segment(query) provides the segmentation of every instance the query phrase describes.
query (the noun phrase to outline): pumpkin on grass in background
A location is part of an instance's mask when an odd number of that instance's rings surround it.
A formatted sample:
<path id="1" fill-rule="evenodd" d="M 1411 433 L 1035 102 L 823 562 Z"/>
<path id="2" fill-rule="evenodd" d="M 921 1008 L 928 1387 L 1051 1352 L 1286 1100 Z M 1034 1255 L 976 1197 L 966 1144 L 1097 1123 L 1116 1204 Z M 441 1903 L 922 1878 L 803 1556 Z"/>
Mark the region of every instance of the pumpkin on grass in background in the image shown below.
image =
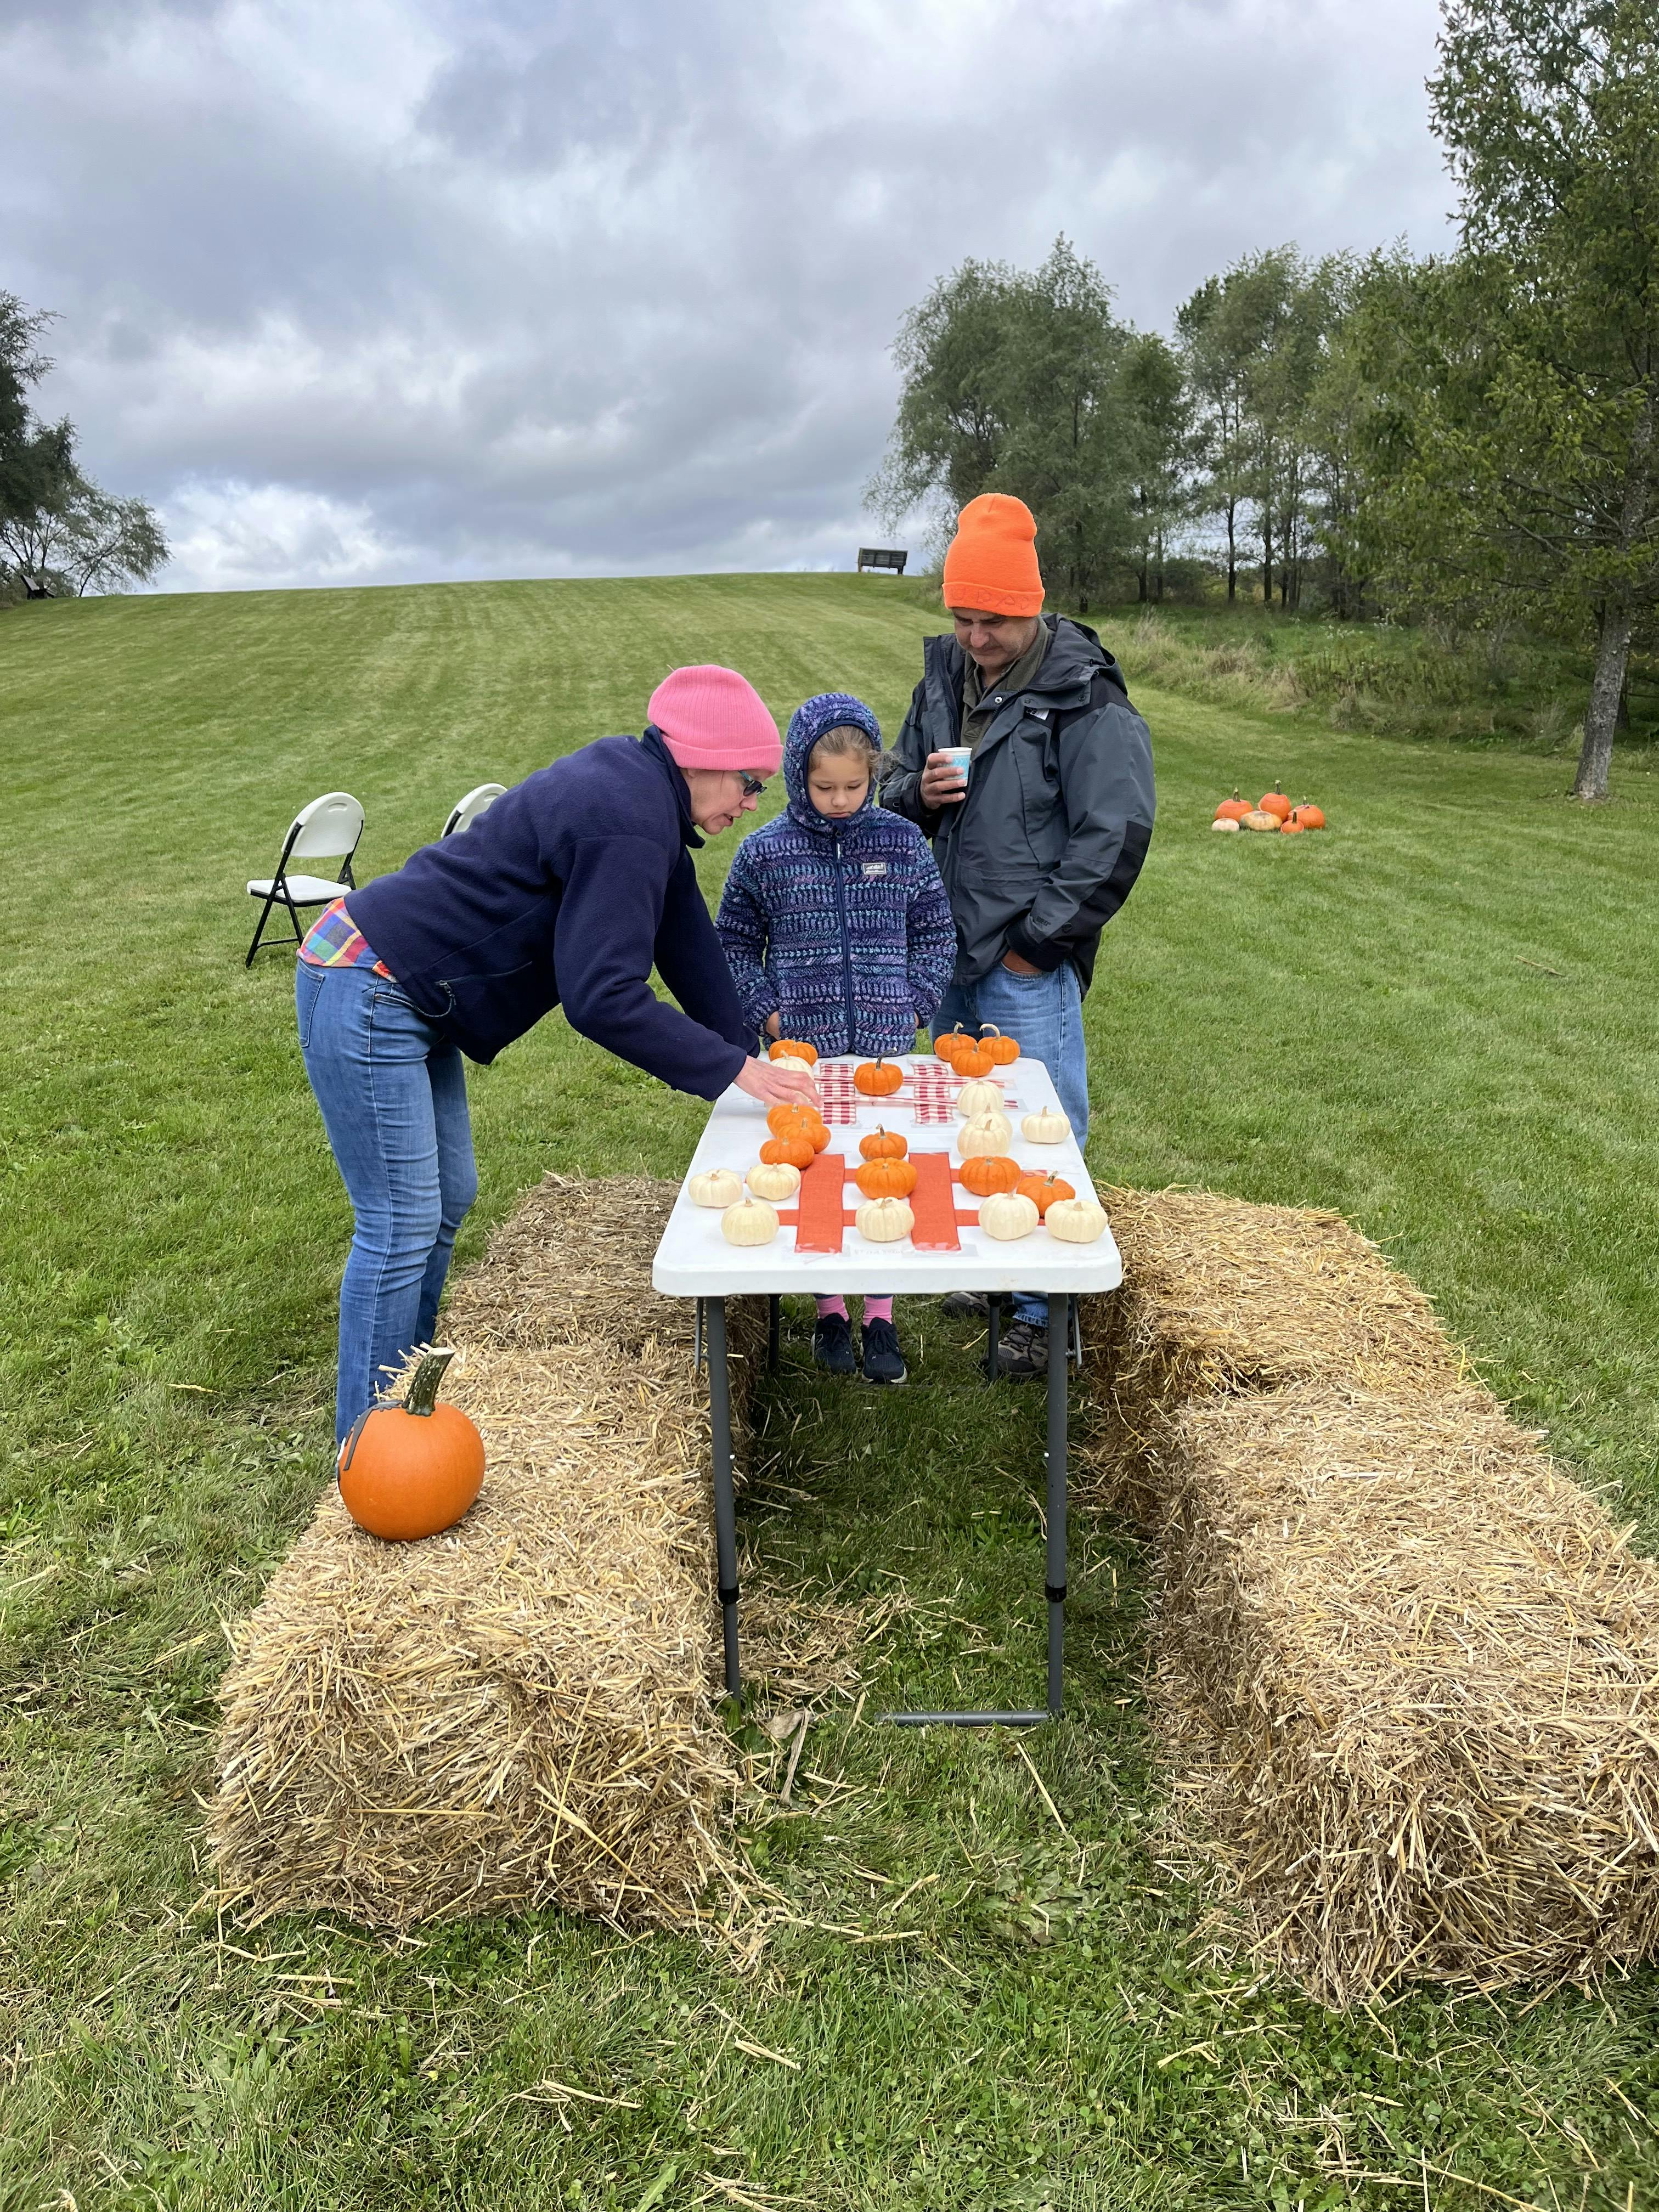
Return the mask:
<path id="1" fill-rule="evenodd" d="M 1304 801 L 1295 809 L 1291 818 L 1304 830 L 1319 830 L 1326 828 L 1326 818 L 1322 809 Z"/>
<path id="2" fill-rule="evenodd" d="M 908 1159 L 887 1158 L 862 1161 L 854 1177 L 859 1189 L 866 1198 L 908 1198 L 916 1186 L 918 1170 Z"/>
<path id="3" fill-rule="evenodd" d="M 1276 814 L 1261 810 L 1254 810 L 1242 817 L 1239 827 L 1243 830 L 1255 832 L 1273 831 L 1276 833 L 1281 825 Z"/>
<path id="4" fill-rule="evenodd" d="M 422 1354 L 402 1405 L 374 1407 L 361 1415 L 340 1448 L 337 1464 L 341 1497 L 353 1521 L 368 1532 L 389 1540 L 414 1540 L 440 1533 L 460 1520 L 478 1495 L 485 1467 L 483 1443 L 477 1427 L 459 1407 L 437 1402 L 437 1390 L 454 1352 L 446 1346 Z"/>
<path id="5" fill-rule="evenodd" d="M 1024 1176 L 1016 1187 L 1018 1192 L 1030 1198 L 1036 1206 L 1039 1218 L 1044 1218 L 1050 1205 L 1057 1200 L 1073 1199 L 1076 1194 L 1073 1186 L 1052 1173 L 1042 1174 L 1034 1173 Z"/>
<path id="6" fill-rule="evenodd" d="M 854 1088 L 862 1095 L 872 1097 L 888 1097 L 897 1091 L 902 1080 L 902 1070 L 898 1066 L 884 1060 L 861 1063 L 855 1068 L 854 1077 Z"/>
<path id="7" fill-rule="evenodd" d="M 903 1158 L 908 1155 L 908 1142 L 902 1135 L 878 1125 L 877 1129 L 860 1139 L 860 1153 L 865 1159 Z"/>
<path id="8" fill-rule="evenodd" d="M 1291 803 L 1280 787 L 1276 784 L 1272 791 L 1263 795 L 1259 803 L 1259 811 L 1274 816 L 1280 821 L 1286 819 L 1291 811 Z"/>
<path id="9" fill-rule="evenodd" d="M 805 1061 L 809 1066 L 817 1063 L 818 1057 L 817 1048 L 810 1044 L 800 1041 L 780 1038 L 770 1045 L 768 1056 L 774 1062 L 786 1056 L 792 1056 Z"/>
<path id="10" fill-rule="evenodd" d="M 979 1199 L 1016 1189 L 1023 1172 L 1018 1162 L 1010 1156 L 992 1153 L 971 1156 L 964 1161 L 959 1178 L 963 1188 Z"/>
<path id="11" fill-rule="evenodd" d="M 1304 825 L 1292 816 L 1280 823 L 1279 829 L 1281 835 L 1296 835 L 1304 834 Z"/>
<path id="12" fill-rule="evenodd" d="M 1224 800 L 1217 807 L 1213 820 L 1219 822 L 1238 822 L 1251 811 L 1249 802 L 1243 801 L 1237 787 L 1231 799 Z"/>

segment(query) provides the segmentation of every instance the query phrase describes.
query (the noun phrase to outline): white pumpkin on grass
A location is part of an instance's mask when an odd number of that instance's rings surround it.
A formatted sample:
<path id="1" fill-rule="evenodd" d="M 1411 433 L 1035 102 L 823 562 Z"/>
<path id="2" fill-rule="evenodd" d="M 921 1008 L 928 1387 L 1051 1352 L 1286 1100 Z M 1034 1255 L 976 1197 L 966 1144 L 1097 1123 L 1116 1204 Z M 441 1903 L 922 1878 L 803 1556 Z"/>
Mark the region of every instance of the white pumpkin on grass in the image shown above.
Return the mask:
<path id="1" fill-rule="evenodd" d="M 856 1209 L 855 1221 L 859 1234 L 867 1241 L 880 1243 L 896 1242 L 908 1235 L 914 1225 L 914 1211 L 904 1200 L 893 1198 L 882 1198 L 865 1202 Z"/>
<path id="2" fill-rule="evenodd" d="M 984 1113 L 966 1122 L 958 1135 L 957 1146 L 960 1156 L 964 1158 L 987 1154 L 1006 1154 L 1012 1142 L 1012 1127 L 1006 1116 L 1000 1113 Z"/>
<path id="3" fill-rule="evenodd" d="M 772 1203 L 788 1199 L 797 1192 L 801 1180 L 800 1170 L 786 1162 L 769 1163 L 760 1162 L 750 1169 L 746 1179 L 750 1192 L 757 1199 Z"/>
<path id="4" fill-rule="evenodd" d="M 1024 1117 L 1021 1125 L 1022 1133 L 1028 1141 L 1042 1145 L 1054 1145 L 1063 1142 L 1071 1133 L 1069 1119 L 1057 1108 L 1042 1109 Z"/>
<path id="5" fill-rule="evenodd" d="M 728 1207 L 721 1218 L 721 1232 L 727 1242 L 737 1247 L 751 1247 L 767 1244 L 776 1236 L 780 1222 L 776 1212 L 770 1205 L 750 1197 Z"/>
<path id="6" fill-rule="evenodd" d="M 688 1194 L 696 1206 L 723 1210 L 737 1203 L 743 1196 L 743 1183 L 738 1176 L 730 1169 L 718 1168 L 690 1176 L 687 1186 Z"/>
<path id="7" fill-rule="evenodd" d="M 988 1077 L 966 1081 L 962 1085 L 956 1099 L 956 1111 L 960 1119 L 968 1120 L 985 1113 L 1001 1112 L 1004 1103 L 1004 1096 L 1000 1085 Z"/>
<path id="8" fill-rule="evenodd" d="M 1044 1224 L 1052 1236 L 1066 1243 L 1086 1243 L 1099 1240 L 1108 1227 L 1108 1215 L 1097 1201 L 1083 1196 L 1052 1201 L 1044 1216 Z"/>
<path id="9" fill-rule="evenodd" d="M 1030 1234 L 1037 1225 L 1039 1216 L 1036 1204 L 1029 1197 L 1015 1191 L 994 1194 L 983 1200 L 979 1211 L 979 1225 L 988 1236 L 999 1241 L 1016 1241 Z"/>

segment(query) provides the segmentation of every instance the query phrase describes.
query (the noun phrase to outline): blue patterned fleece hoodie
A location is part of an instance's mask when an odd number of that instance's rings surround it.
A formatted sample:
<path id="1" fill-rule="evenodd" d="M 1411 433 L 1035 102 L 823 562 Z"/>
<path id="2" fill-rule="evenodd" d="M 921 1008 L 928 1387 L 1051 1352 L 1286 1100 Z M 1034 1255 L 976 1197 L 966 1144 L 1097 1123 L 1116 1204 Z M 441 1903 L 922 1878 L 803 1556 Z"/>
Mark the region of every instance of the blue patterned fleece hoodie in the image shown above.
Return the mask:
<path id="1" fill-rule="evenodd" d="M 882 738 L 872 709 L 848 695 L 828 694 L 809 699 L 793 714 L 784 745 L 787 811 L 738 845 L 716 923 L 744 1016 L 760 1030 L 775 1011 L 784 1036 L 811 1042 L 822 1054 L 891 1055 L 914 1048 L 916 1027 L 928 1024 L 955 969 L 957 939 L 946 895 L 927 842 L 916 824 L 867 800 L 855 813 L 837 822 L 818 812 L 807 794 L 808 761 L 819 737 L 840 725 L 861 728 L 871 739 L 872 770 Z"/>

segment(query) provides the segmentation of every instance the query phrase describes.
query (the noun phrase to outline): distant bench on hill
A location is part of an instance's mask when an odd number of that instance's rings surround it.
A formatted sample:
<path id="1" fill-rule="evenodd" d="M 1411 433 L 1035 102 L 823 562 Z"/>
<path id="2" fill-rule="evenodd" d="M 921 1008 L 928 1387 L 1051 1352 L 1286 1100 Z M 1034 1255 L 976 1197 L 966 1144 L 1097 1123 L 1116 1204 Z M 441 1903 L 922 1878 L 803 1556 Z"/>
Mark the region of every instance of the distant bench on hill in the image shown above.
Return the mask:
<path id="1" fill-rule="evenodd" d="M 862 574 L 867 569 L 893 571 L 902 574 L 905 570 L 908 551 L 904 549 L 860 549 L 858 552 L 857 572 Z"/>

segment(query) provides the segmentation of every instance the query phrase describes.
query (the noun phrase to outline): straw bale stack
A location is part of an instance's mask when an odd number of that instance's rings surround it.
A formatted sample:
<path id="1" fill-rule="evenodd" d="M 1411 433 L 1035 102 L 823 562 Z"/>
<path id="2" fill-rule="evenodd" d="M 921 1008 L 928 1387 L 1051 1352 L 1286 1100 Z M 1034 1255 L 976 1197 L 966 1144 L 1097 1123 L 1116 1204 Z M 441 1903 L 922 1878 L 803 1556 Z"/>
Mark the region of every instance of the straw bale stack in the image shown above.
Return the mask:
<path id="1" fill-rule="evenodd" d="M 649 1290 L 649 1262 L 677 1186 L 639 1178 L 586 1183 L 549 1177 L 501 1230 L 481 1265 L 457 1285 L 445 1332 L 463 1347 L 445 1388 L 483 1431 L 489 1468 L 480 1499 L 455 1530 L 417 1544 L 384 1544 L 354 1527 L 332 1486 L 240 1633 L 226 1680 L 211 1830 L 225 1897 L 254 1918 L 289 1909 L 331 1909 L 370 1923 L 401 1926 L 431 1917 L 554 1904 L 626 1926 L 690 1923 L 711 1876 L 736 1878 L 730 1844 L 719 1839 L 738 1777 L 712 1702 L 718 1683 L 706 1387 L 690 1361 L 690 1316 Z M 764 1326 L 750 1301 L 730 1310 L 738 1409 Z"/>
<path id="2" fill-rule="evenodd" d="M 1139 1508 L 1155 1537 L 1161 1574 L 1156 1695 L 1184 1839 L 1228 1881 L 1249 1940 L 1328 2003 L 1362 2000 L 1406 1978 L 1550 1984 L 1652 1956 L 1659 1944 L 1659 1567 L 1632 1555 L 1601 1504 L 1564 1474 L 1470 1376 L 1419 1294 L 1340 1220 L 1195 1194 L 1112 1194 L 1108 1204 L 1126 1257 L 1126 1287 L 1090 1333 L 1098 1418 L 1093 1455 L 1098 1496 Z"/>

